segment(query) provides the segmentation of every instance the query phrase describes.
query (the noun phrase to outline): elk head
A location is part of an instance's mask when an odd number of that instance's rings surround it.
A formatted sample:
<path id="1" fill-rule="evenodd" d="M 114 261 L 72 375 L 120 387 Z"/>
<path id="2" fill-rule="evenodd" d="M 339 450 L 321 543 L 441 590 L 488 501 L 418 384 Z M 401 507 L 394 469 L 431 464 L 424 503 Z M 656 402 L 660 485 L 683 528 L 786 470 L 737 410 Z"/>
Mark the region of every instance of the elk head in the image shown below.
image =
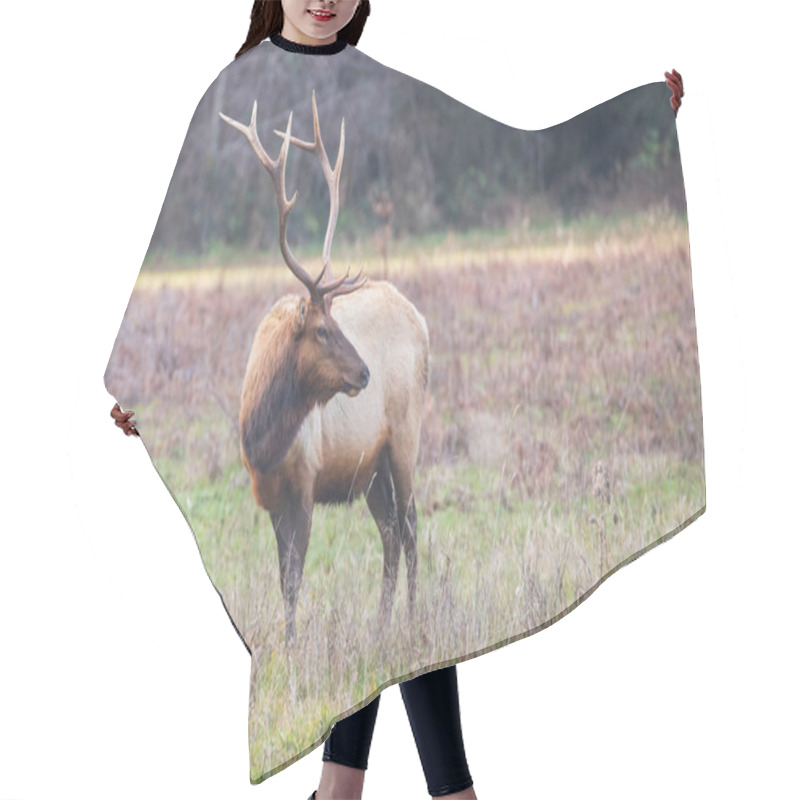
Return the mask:
<path id="1" fill-rule="evenodd" d="M 292 116 L 290 112 L 286 131 L 273 131 L 284 140 L 277 160 L 270 158 L 259 139 L 256 126 L 258 103 L 254 101 L 251 122 L 247 126 L 220 113 L 222 119 L 245 135 L 262 164 L 273 179 L 278 206 L 280 247 L 286 264 L 307 289 L 309 297 L 300 299 L 294 325 L 294 337 L 297 345 L 298 373 L 306 385 L 304 389 L 319 402 L 326 402 L 340 390 L 355 397 L 369 382 L 369 369 L 331 315 L 332 297 L 352 292 L 364 285 L 366 277 L 360 280 L 362 271 L 350 279 L 348 270 L 344 276 L 322 283 L 323 278 L 331 275 L 330 252 L 339 209 L 339 186 L 345 139 L 345 124 L 342 118 L 339 149 L 335 168 L 331 168 L 321 137 L 315 95 L 312 90 L 312 103 L 314 127 L 314 142 L 307 142 L 291 136 Z M 314 280 L 292 253 L 287 242 L 287 216 L 297 198 L 296 191 L 290 201 L 286 196 L 285 174 L 290 143 L 302 149 L 314 151 L 320 160 L 331 197 L 329 220 L 323 247 L 322 270 Z"/>

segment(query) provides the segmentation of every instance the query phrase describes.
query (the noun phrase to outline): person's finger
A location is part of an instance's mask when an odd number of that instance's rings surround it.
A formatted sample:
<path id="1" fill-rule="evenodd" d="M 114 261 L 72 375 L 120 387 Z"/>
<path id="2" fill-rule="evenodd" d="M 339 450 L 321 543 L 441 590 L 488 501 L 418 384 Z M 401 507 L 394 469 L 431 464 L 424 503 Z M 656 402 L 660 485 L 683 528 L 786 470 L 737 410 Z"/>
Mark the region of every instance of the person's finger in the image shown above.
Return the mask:
<path id="1" fill-rule="evenodd" d="M 134 435 L 138 437 L 139 433 L 136 427 L 136 420 L 132 419 L 135 413 L 134 411 L 123 412 L 118 403 L 115 404 L 110 413 L 115 422 L 116 426 L 122 429 L 127 436 Z"/>
<path id="2" fill-rule="evenodd" d="M 666 79 L 666 83 L 672 94 L 670 100 L 670 104 L 676 116 L 681 103 L 680 99 L 684 94 L 682 79 L 680 74 L 674 68 L 671 73 L 667 70 L 664 74 Z"/>
<path id="3" fill-rule="evenodd" d="M 683 85 L 682 76 L 677 71 L 673 69 L 671 74 L 669 71 L 664 73 L 667 80 L 667 83 L 674 92 L 676 86 L 679 90 L 682 97 L 683 95 Z"/>
<path id="4" fill-rule="evenodd" d="M 666 82 L 669 87 L 672 91 L 677 93 L 682 91 L 682 86 L 680 82 L 676 79 L 668 75 Z"/>

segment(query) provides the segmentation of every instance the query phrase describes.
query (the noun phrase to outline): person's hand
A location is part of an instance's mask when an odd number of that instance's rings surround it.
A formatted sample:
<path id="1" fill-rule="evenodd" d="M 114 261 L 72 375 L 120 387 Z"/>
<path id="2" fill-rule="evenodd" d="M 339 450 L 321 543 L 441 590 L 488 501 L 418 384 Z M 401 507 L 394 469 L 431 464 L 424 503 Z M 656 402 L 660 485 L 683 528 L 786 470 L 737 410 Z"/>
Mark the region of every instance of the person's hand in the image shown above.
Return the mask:
<path id="1" fill-rule="evenodd" d="M 682 76 L 674 69 L 670 72 L 665 72 L 666 79 L 666 83 L 673 93 L 670 103 L 676 115 L 681 104 L 681 98 L 684 94 Z"/>
<path id="2" fill-rule="evenodd" d="M 110 414 L 115 421 L 115 424 L 124 431 L 127 436 L 134 435 L 138 437 L 139 433 L 135 426 L 137 421 L 131 419 L 135 412 L 131 411 L 123 412 L 119 404 L 117 402 L 112 409 Z"/>

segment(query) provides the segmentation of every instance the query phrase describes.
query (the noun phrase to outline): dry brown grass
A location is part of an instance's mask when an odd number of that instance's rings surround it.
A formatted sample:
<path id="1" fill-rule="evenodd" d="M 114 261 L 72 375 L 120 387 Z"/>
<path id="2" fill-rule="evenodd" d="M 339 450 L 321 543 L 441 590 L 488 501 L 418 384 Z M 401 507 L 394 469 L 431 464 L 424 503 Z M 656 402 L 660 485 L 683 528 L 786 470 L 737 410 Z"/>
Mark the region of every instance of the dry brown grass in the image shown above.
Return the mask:
<path id="1" fill-rule="evenodd" d="M 290 660 L 283 648 L 283 607 L 278 580 L 276 547 L 268 516 L 255 507 L 238 453 L 238 396 L 252 337 L 260 320 L 280 294 L 299 289 L 284 273 L 237 272 L 214 280 L 144 276 L 129 305 L 109 383 L 124 406 L 134 408 L 150 455 L 192 524 L 209 573 L 253 653 L 251 750 L 254 780 L 267 777 L 322 741 L 334 719 L 371 699 L 387 683 L 494 648 L 554 622 L 620 564 L 682 526 L 705 506 L 702 425 L 690 268 L 685 223 L 653 216 L 636 228 L 590 238 L 566 235 L 561 248 L 497 249 L 496 253 L 426 260 L 423 252 L 388 266 L 394 282 L 426 316 L 431 338 L 432 367 L 415 488 L 419 518 L 419 612 L 416 626 L 405 621 L 405 580 L 399 582 L 394 624 L 374 637 L 370 631 L 378 606 L 382 557 L 379 535 L 362 499 L 351 506 L 317 506 L 298 610 L 298 647 Z"/>

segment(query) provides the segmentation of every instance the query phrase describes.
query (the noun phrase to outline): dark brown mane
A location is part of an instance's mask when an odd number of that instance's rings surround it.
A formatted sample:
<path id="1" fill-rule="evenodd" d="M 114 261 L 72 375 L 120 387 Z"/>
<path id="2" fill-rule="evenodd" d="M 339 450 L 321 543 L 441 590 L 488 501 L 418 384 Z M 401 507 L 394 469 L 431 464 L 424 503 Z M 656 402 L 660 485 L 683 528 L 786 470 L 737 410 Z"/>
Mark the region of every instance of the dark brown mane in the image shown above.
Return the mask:
<path id="1" fill-rule="evenodd" d="M 275 307 L 260 331 L 259 336 L 263 334 L 269 344 L 261 351 L 274 359 L 263 365 L 263 392 L 259 398 L 249 398 L 248 407 L 243 407 L 240 422 L 240 432 L 243 452 L 252 466 L 264 474 L 275 470 L 283 460 L 293 441 L 301 424 L 311 409 L 313 402 L 307 393 L 302 391 L 299 383 L 296 342 L 294 336 L 295 318 L 297 303 L 292 302 L 286 306 L 284 297 L 281 308 Z"/>

